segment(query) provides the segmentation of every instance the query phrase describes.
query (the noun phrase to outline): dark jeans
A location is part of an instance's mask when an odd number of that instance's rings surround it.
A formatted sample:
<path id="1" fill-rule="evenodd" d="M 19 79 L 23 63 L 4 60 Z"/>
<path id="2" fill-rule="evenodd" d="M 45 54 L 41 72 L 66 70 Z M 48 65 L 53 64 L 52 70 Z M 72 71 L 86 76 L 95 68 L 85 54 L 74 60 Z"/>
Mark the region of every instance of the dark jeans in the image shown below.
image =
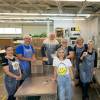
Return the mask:
<path id="1" fill-rule="evenodd" d="M 89 97 L 88 92 L 89 87 L 89 83 L 82 83 L 82 100 L 88 100 Z"/>
<path id="2" fill-rule="evenodd" d="M 13 96 L 15 95 L 11 95 L 7 97 L 9 98 L 6 100 L 15 100 L 17 99 Z"/>
<path id="3" fill-rule="evenodd" d="M 27 99 L 25 100 L 40 100 L 40 96 L 31 96 L 27 97 Z"/>

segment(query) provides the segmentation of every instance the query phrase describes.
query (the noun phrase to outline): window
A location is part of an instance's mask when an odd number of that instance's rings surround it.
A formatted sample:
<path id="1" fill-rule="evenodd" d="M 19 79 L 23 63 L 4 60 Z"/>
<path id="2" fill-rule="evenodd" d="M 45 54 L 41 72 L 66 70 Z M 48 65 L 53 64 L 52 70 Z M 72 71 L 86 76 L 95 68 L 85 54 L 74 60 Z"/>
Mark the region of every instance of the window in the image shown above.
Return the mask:
<path id="1" fill-rule="evenodd" d="M 21 34 L 22 33 L 22 29 L 20 28 L 0 28 L 0 34 Z"/>

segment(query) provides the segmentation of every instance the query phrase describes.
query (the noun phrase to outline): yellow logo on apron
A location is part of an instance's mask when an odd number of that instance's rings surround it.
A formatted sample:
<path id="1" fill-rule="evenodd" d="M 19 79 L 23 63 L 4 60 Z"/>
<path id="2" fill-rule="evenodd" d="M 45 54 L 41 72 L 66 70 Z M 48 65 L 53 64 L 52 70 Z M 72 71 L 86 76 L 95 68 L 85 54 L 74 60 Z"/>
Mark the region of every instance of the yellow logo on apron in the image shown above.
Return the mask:
<path id="1" fill-rule="evenodd" d="M 67 72 L 67 68 L 63 66 L 60 66 L 58 69 L 58 75 L 66 75 Z"/>
<path id="2" fill-rule="evenodd" d="M 12 62 L 12 65 L 14 70 L 18 70 L 19 68 L 19 62 L 15 61 L 16 62 Z"/>

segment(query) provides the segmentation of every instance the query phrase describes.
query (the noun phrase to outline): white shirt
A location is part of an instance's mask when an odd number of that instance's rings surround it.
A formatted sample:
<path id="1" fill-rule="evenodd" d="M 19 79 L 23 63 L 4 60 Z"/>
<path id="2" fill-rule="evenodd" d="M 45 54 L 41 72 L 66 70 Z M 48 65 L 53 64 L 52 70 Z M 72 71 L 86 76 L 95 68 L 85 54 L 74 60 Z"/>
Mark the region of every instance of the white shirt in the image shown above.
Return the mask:
<path id="1" fill-rule="evenodd" d="M 60 58 L 54 57 L 53 62 L 53 67 L 54 65 L 57 69 L 57 74 L 59 75 L 63 75 L 67 74 L 68 76 L 69 72 L 69 69 L 72 65 L 71 61 L 69 60 L 71 59 L 65 59 L 61 61 L 61 60 L 58 59 Z"/>

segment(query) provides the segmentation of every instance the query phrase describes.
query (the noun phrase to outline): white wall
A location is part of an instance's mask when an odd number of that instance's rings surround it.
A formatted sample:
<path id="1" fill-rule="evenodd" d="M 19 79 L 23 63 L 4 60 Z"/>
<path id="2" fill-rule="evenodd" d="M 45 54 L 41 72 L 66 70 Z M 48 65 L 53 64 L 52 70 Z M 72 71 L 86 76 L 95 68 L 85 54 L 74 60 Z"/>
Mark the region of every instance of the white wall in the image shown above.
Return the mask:
<path id="1" fill-rule="evenodd" d="M 55 28 L 60 27 L 66 29 L 71 29 L 71 27 L 75 27 L 79 26 L 80 28 L 80 32 L 81 36 L 85 39 L 86 42 L 87 38 L 86 39 L 87 35 L 87 22 L 84 20 L 80 21 L 68 20 L 70 21 L 66 20 L 57 20 L 55 21 L 54 22 L 54 29 L 57 29 Z"/>
<path id="2" fill-rule="evenodd" d="M 87 22 L 89 27 L 88 30 L 89 33 L 90 31 L 89 35 L 90 33 L 92 37 L 92 35 L 97 36 L 98 32 L 98 18 L 94 18 L 94 19 Z"/>
<path id="3" fill-rule="evenodd" d="M 96 36 L 97 36 L 98 32 L 98 18 L 94 18 L 93 20 L 83 20 L 77 21 L 79 20 L 76 21 L 72 20 L 74 21 L 68 20 L 70 21 L 66 20 L 58 20 L 54 21 L 54 29 L 56 29 L 58 27 L 66 29 L 70 29 L 71 27 L 75 27 L 79 26 L 80 30 L 80 33 L 83 38 L 84 38 L 85 42 L 87 42 L 90 38 L 91 40 L 93 35 Z"/>
<path id="4" fill-rule="evenodd" d="M 89 39 L 93 39 L 95 43 L 96 48 L 97 47 L 98 39 L 97 40 L 99 30 L 98 17 L 95 18 L 87 22 L 88 26 L 89 26 L 88 31 L 88 37 Z"/>
<path id="5" fill-rule="evenodd" d="M 97 26 L 100 25 L 100 18 L 99 20 L 99 24 L 98 23 L 98 18 L 93 18 L 95 19 L 91 20 L 86 21 L 86 20 L 81 21 L 77 21 L 71 20 L 73 21 L 69 20 L 70 21 L 66 20 L 58 20 L 54 21 L 54 24 L 51 24 L 50 27 L 50 32 L 54 31 L 57 27 L 60 27 L 66 29 L 73 27 L 75 27 L 79 26 L 81 31 L 82 32 L 80 32 L 82 36 L 85 40 L 86 41 L 88 41 L 88 39 L 91 39 L 93 35 L 96 35 L 97 37 L 99 26 Z M 30 33 L 34 34 L 45 33 L 43 32 L 47 33 L 47 24 L 40 24 L 42 25 L 34 24 L 36 25 L 32 24 L 2 24 L 1 22 L 0 27 L 11 27 L 22 28 L 22 32 L 23 34 L 26 33 Z M 7 38 L 19 37 L 22 35 L 6 35 L 2 34 L 4 35 L 0 35 L 1 39 L 2 37 Z M 99 31 L 100 33 L 100 30 Z"/>

